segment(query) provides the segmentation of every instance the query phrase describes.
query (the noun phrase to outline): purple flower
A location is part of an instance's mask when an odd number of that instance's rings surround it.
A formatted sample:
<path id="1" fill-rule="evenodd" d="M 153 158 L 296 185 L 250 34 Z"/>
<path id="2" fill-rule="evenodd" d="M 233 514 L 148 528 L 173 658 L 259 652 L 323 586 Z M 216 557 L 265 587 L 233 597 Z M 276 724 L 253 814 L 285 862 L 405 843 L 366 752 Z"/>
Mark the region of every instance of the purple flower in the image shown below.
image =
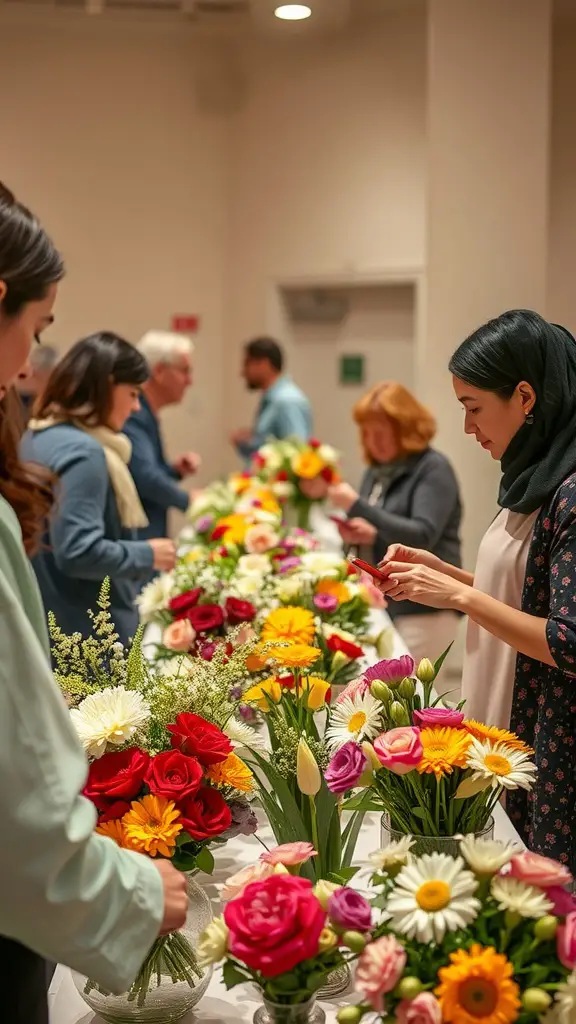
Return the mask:
<path id="1" fill-rule="evenodd" d="M 244 800 L 233 800 L 229 802 L 229 806 L 232 816 L 232 824 L 221 836 L 222 839 L 229 839 L 234 838 L 239 835 L 243 835 L 247 836 L 255 833 L 258 827 L 257 817 L 248 802 Z"/>
<path id="2" fill-rule="evenodd" d="M 211 515 L 205 514 L 207 515 L 200 516 L 197 520 L 195 526 L 197 532 L 202 533 L 207 532 L 213 525 L 214 521 L 214 517 Z"/>
<path id="3" fill-rule="evenodd" d="M 343 931 L 354 930 L 352 931 L 367 932 L 371 927 L 371 906 L 361 894 L 349 887 L 343 887 L 336 890 L 330 897 L 328 903 L 328 914 L 331 922 L 336 929 Z"/>
<path id="4" fill-rule="evenodd" d="M 242 686 L 238 685 L 231 688 L 230 693 L 230 698 L 233 700 L 238 700 L 241 698 L 243 691 Z"/>
<path id="5" fill-rule="evenodd" d="M 361 747 L 353 741 L 349 741 L 334 754 L 325 772 L 325 778 L 327 785 L 331 792 L 338 794 L 344 793 L 356 786 L 368 763 L 367 757 Z"/>
<path id="6" fill-rule="evenodd" d="M 318 610 L 329 614 L 334 612 L 338 606 L 338 600 L 334 595 L 326 593 L 319 593 L 314 596 L 313 602 Z"/>
<path id="7" fill-rule="evenodd" d="M 298 567 L 301 563 L 301 559 L 296 556 L 289 556 L 278 562 L 277 567 L 279 573 L 285 573 L 290 571 Z"/>
<path id="8" fill-rule="evenodd" d="M 241 718 L 247 723 L 253 723 L 257 721 L 257 715 L 255 710 L 252 706 L 245 704 L 240 704 L 238 710 L 238 712 Z"/>
<path id="9" fill-rule="evenodd" d="M 413 658 L 408 655 L 404 655 L 399 658 L 393 659 L 385 659 L 368 668 L 364 673 L 365 680 L 369 683 L 376 681 L 388 682 L 399 682 L 405 678 L 413 675 L 415 668 L 415 663 Z"/>

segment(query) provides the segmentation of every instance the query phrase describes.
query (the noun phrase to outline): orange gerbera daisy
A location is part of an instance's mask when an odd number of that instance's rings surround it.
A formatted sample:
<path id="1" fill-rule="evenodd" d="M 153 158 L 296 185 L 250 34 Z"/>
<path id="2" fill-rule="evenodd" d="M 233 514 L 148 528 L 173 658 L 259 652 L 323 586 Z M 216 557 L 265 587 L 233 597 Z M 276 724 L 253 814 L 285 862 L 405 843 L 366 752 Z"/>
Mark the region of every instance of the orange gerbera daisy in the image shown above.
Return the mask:
<path id="1" fill-rule="evenodd" d="M 165 857 L 173 857 L 177 837 L 183 826 L 178 820 L 179 812 L 173 802 L 161 796 L 149 795 L 132 802 L 131 809 L 123 816 L 122 821 L 125 831 L 126 846 L 141 853 L 154 857 L 159 854 Z"/>
<path id="2" fill-rule="evenodd" d="M 117 845 L 121 847 L 125 845 L 125 829 L 121 819 L 112 819 L 96 826 L 96 832 L 110 838 L 117 843 Z"/>
<path id="3" fill-rule="evenodd" d="M 326 594 L 335 597 L 340 605 L 350 600 L 350 590 L 344 583 L 336 580 L 328 579 L 324 579 L 319 582 L 316 588 L 316 593 L 321 594 Z"/>
<path id="4" fill-rule="evenodd" d="M 224 761 L 209 766 L 206 771 L 207 777 L 213 782 L 218 785 L 227 785 L 242 792 L 251 792 L 253 785 L 253 774 L 246 764 L 234 752 L 228 755 Z"/>
<path id="5" fill-rule="evenodd" d="M 472 741 L 471 736 L 465 730 L 451 727 L 427 727 L 421 730 L 420 737 L 423 749 L 422 759 L 417 767 L 418 773 L 435 773 L 437 780 L 447 774 L 451 774 L 455 767 L 466 767 L 466 757 L 467 751 Z"/>
<path id="6" fill-rule="evenodd" d="M 268 656 L 276 661 L 280 666 L 293 669 L 300 668 L 307 668 L 320 658 L 322 653 L 320 649 L 307 644 L 297 643 L 285 647 L 271 648 L 268 652 Z"/>
<path id="7" fill-rule="evenodd" d="M 313 612 L 295 605 L 274 609 L 267 617 L 263 624 L 261 637 L 264 642 L 271 642 L 286 641 L 299 644 L 311 644 L 315 634 L 315 622 Z"/>
<path id="8" fill-rule="evenodd" d="M 464 720 L 463 725 L 473 737 L 482 741 L 487 739 L 496 742 L 502 742 L 515 749 L 532 755 L 535 751 L 522 741 L 516 734 L 504 729 L 499 728 L 495 726 L 491 726 L 475 720 Z"/>
<path id="9" fill-rule="evenodd" d="M 441 1005 L 442 1019 L 453 1024 L 510 1024 L 518 1018 L 521 1007 L 518 984 L 513 980 L 513 966 L 505 955 L 497 952 L 491 947 L 484 948 L 474 943 L 468 951 L 460 949 L 450 954 L 451 965 L 440 969 L 438 973 L 441 984 L 434 991 Z"/>

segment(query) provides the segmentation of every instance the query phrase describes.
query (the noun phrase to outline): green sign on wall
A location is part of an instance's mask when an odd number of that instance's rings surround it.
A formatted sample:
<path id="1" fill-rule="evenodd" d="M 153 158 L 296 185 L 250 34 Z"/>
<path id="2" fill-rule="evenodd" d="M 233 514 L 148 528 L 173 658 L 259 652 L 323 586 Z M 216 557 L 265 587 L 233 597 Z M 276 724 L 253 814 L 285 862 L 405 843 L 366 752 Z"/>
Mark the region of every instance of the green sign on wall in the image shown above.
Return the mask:
<path id="1" fill-rule="evenodd" d="M 339 363 L 339 383 L 343 385 L 363 385 L 365 377 L 365 363 L 363 355 L 353 354 L 355 355 L 341 355 Z"/>

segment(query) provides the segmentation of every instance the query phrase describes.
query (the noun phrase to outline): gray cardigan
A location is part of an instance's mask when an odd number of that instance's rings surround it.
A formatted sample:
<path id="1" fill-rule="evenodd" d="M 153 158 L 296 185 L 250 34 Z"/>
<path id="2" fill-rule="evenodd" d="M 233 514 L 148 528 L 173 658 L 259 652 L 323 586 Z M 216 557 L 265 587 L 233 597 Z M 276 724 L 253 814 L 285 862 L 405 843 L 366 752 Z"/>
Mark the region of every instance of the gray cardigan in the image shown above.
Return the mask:
<path id="1" fill-rule="evenodd" d="M 98 441 L 73 425 L 60 424 L 38 432 L 27 431 L 22 442 L 22 458 L 46 467 L 59 478 L 56 493 L 56 503 L 51 516 L 44 549 L 32 559 L 46 611 L 52 610 L 60 626 L 68 634 L 77 630 L 85 636 L 91 633 L 91 622 L 87 613 L 89 609 L 97 611 L 97 600 L 102 582 L 108 575 L 111 580 L 111 616 L 123 644 L 133 636 L 139 622 L 134 600 L 143 582 L 151 577 L 153 570 L 153 553 L 149 543 L 135 539 L 135 533 L 122 528 L 108 472 L 103 448 Z"/>
<path id="2" fill-rule="evenodd" d="M 408 458 L 383 494 L 379 504 L 371 505 L 368 500 L 376 481 L 375 471 L 369 467 L 363 478 L 359 498 L 348 511 L 348 518 L 360 517 L 371 523 L 378 531 L 373 552 L 374 564 L 382 559 L 389 545 L 396 543 L 431 551 L 444 561 L 457 566 L 461 564 L 460 526 L 462 510 L 458 483 L 451 465 L 445 456 L 433 449 L 429 449 Z M 392 618 L 408 614 L 429 614 L 437 610 L 407 601 L 390 603 L 387 610 Z"/>

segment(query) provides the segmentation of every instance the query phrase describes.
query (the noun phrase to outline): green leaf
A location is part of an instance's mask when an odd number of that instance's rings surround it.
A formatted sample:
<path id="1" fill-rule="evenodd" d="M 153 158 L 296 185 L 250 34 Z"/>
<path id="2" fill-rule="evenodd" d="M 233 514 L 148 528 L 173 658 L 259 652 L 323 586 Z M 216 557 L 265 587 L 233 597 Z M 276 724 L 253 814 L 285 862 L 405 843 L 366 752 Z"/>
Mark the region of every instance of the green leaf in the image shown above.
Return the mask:
<path id="1" fill-rule="evenodd" d="M 197 856 L 194 854 L 188 853 L 185 849 L 181 848 L 176 850 L 171 862 L 176 869 L 184 872 L 194 871 L 197 867 Z"/>
<path id="2" fill-rule="evenodd" d="M 241 971 L 236 965 L 229 961 L 225 961 L 223 968 L 223 980 L 227 990 L 229 990 L 239 984 L 244 984 L 246 981 L 251 980 L 249 975 Z"/>
<path id="3" fill-rule="evenodd" d="M 346 885 L 357 873 L 360 870 L 359 867 L 348 867 L 342 867 L 339 871 L 330 873 L 327 880 L 339 884 Z"/>
<path id="4" fill-rule="evenodd" d="M 382 802 L 374 797 L 372 790 L 368 789 L 359 794 L 344 801 L 342 806 L 342 810 L 349 811 L 362 811 L 366 812 L 373 811 L 383 811 Z"/>
<path id="5" fill-rule="evenodd" d="M 201 849 L 196 858 L 196 865 L 199 870 L 209 875 L 213 873 L 215 865 L 214 857 L 207 845 Z"/>
<path id="6" fill-rule="evenodd" d="M 420 819 L 424 819 L 426 816 L 425 811 L 420 807 L 414 807 L 410 810 L 412 810 L 412 814 L 416 817 Z"/>
<path id="7" fill-rule="evenodd" d="M 434 680 L 437 677 L 453 645 L 453 641 L 444 652 L 440 656 L 434 664 Z"/>
<path id="8" fill-rule="evenodd" d="M 365 811 L 359 810 L 352 816 L 351 820 L 347 825 L 343 837 L 344 847 L 342 861 L 343 867 L 348 868 L 352 861 L 358 839 L 365 815 Z"/>

